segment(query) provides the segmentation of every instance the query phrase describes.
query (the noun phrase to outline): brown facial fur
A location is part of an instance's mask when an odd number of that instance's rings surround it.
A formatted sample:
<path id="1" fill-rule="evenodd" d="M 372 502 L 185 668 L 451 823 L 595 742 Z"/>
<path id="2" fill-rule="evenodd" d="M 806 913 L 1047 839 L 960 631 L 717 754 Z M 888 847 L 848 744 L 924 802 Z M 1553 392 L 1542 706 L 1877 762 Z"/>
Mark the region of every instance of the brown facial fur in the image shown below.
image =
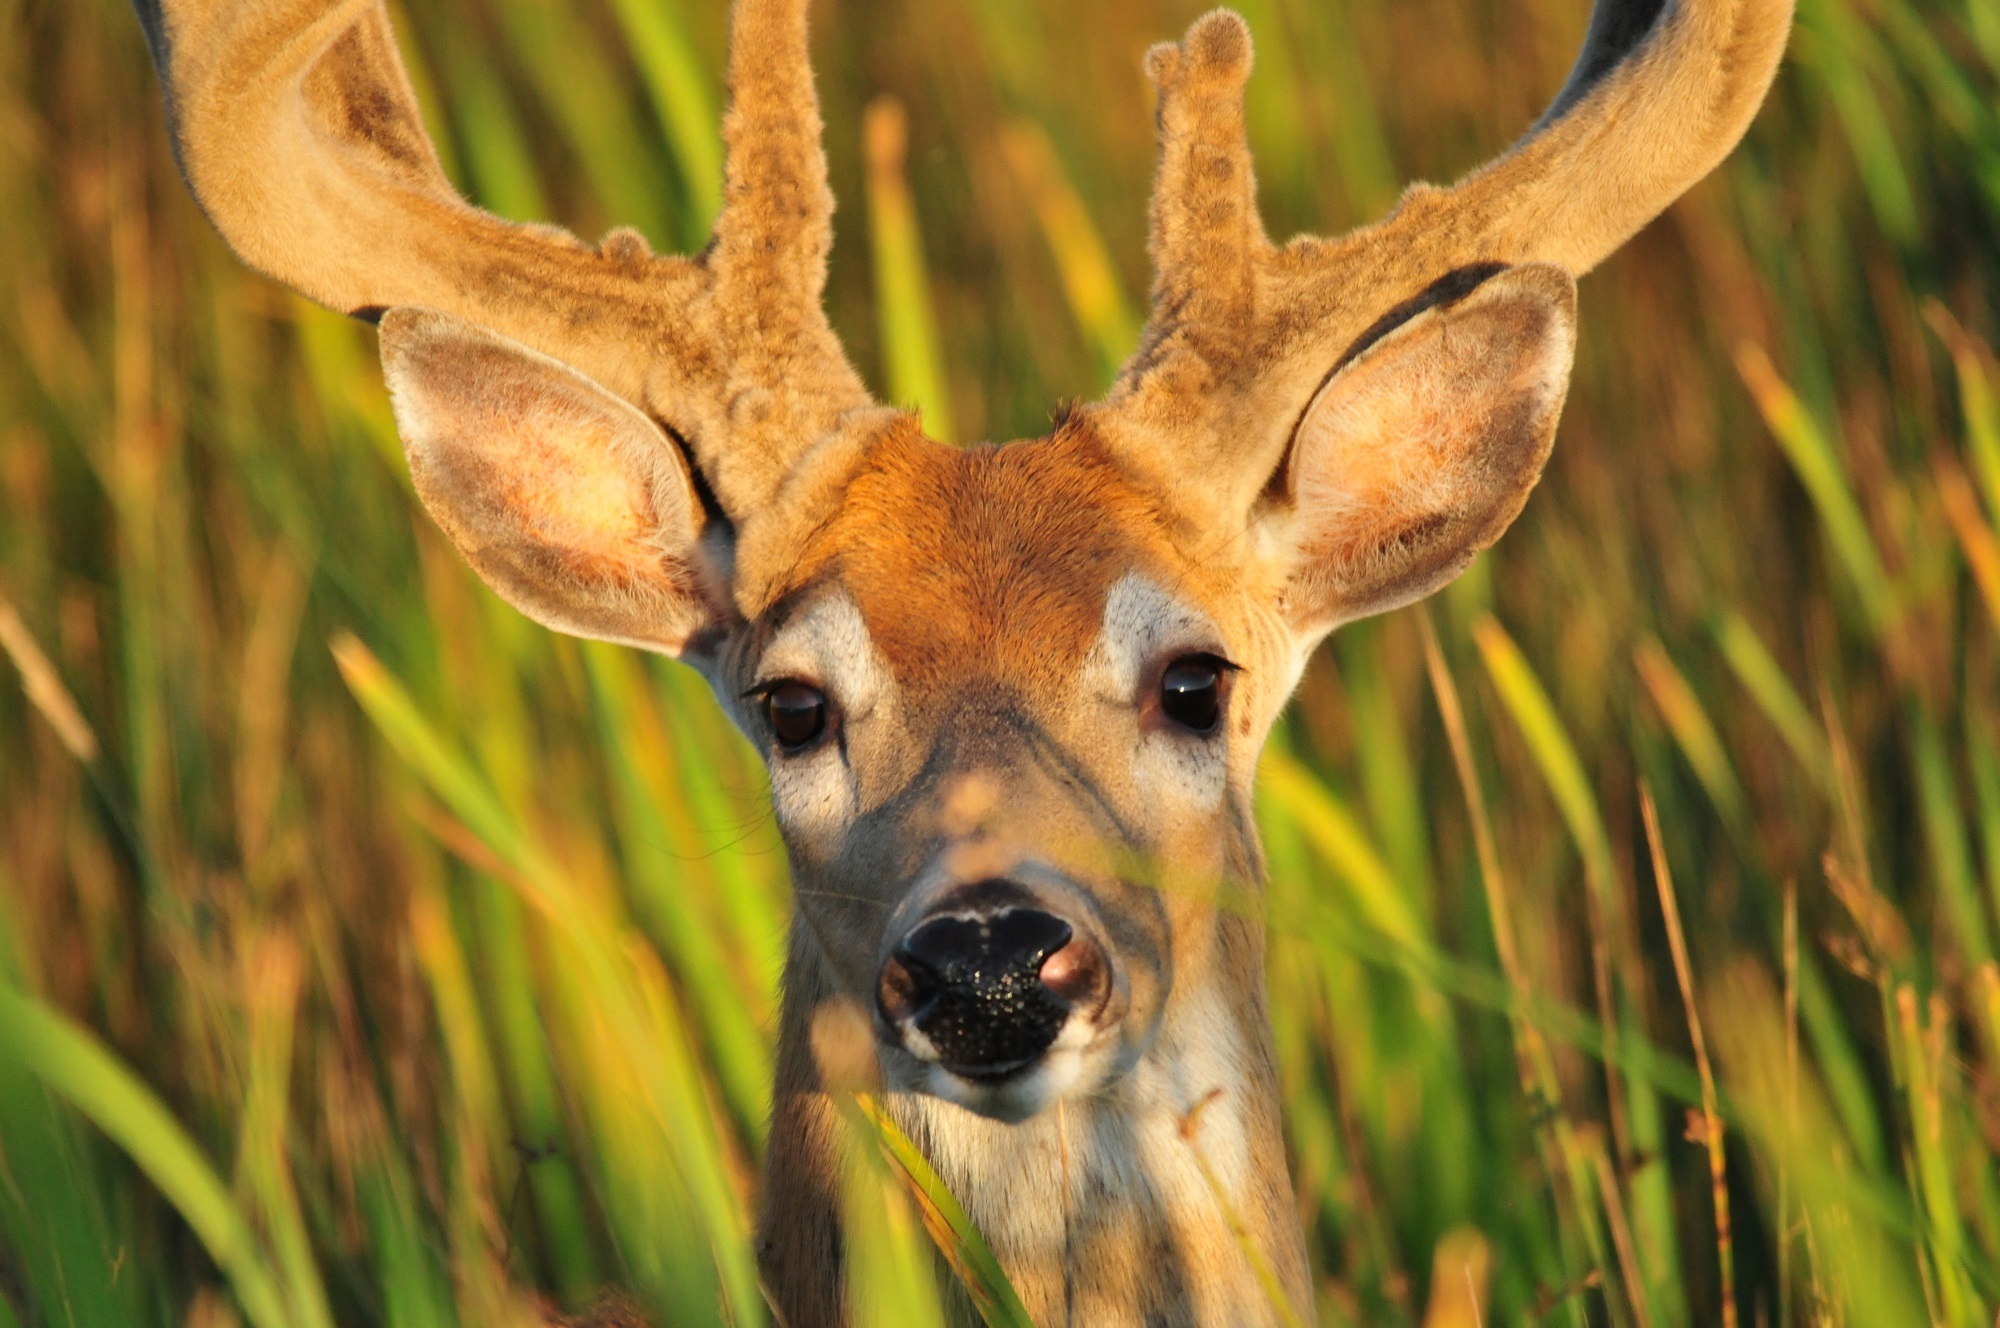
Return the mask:
<path id="1" fill-rule="evenodd" d="M 861 790 L 848 831 L 834 842 L 795 843 L 799 921 L 790 962 L 767 1193 L 786 1196 L 762 1223 L 760 1254 L 788 1324 L 841 1324 L 837 1194 L 828 1168 L 838 1135 L 809 1036 L 834 1008 L 869 1009 L 873 968 L 925 878 L 972 879 L 1022 863 L 1058 870 L 1085 892 L 1077 907 L 1101 930 L 1124 986 L 1106 1035 L 1123 1068 L 1102 1089 L 1008 1125 L 909 1089 L 896 1049 L 883 1052 L 891 1111 L 967 1205 L 1038 1322 L 1183 1324 L 1264 1323 L 1269 1310 L 1223 1214 L 1196 1170 L 1195 1149 L 1216 1155 L 1230 1175 L 1232 1211 L 1271 1260 L 1293 1304 L 1307 1304 L 1305 1269 L 1286 1178 L 1261 984 L 1262 930 L 1253 918 L 1213 907 L 1210 893 L 1220 879 L 1253 888 L 1261 869 L 1248 807 L 1255 753 L 1285 685 L 1292 644 L 1261 605 L 1252 542 L 1204 537 L 1137 487 L 1082 421 L 1035 441 L 961 450 L 935 444 L 906 419 L 879 436 L 861 455 L 755 636 L 784 633 L 830 595 L 853 605 L 893 687 L 893 705 L 871 701 L 842 738 Z M 1134 743 L 1163 740 L 1144 713 L 1144 696 L 1102 692 L 1088 661 L 1104 644 L 1108 595 L 1132 573 L 1207 623 L 1188 643 L 1221 651 L 1245 665 L 1224 735 L 1166 737 L 1218 764 L 1213 802 L 1163 808 L 1134 766 Z M 1138 658 L 1142 694 L 1172 642 Z M 772 756 L 782 825 L 788 802 L 786 757 Z M 1126 879 L 1121 852 L 1158 867 L 1152 880 Z M 1185 1115 L 1208 1101 L 1193 1142 L 1179 1133 Z"/>
<path id="2" fill-rule="evenodd" d="M 900 685 L 922 697 L 980 675 L 1036 696 L 1066 685 L 1098 632 L 1105 590 L 1116 576 L 1140 563 L 1162 575 L 1174 559 L 1161 506 L 1125 477 L 1086 425 L 1073 424 L 1044 439 L 998 447 L 953 448 L 929 440 L 908 420 L 880 440 L 847 488 L 836 513 L 807 546 L 795 578 L 800 584 L 834 576 L 853 596 Z"/>
<path id="3" fill-rule="evenodd" d="M 1104 632 L 1107 596 L 1118 579 L 1136 573 L 1212 625 L 1179 645 L 1240 658 L 1253 682 L 1238 688 L 1239 737 L 1263 732 L 1262 683 L 1285 672 L 1283 643 L 1245 629 L 1245 544 L 1205 557 L 1180 546 L 1185 529 L 1127 478 L 1086 427 L 1070 423 L 1044 439 L 962 450 L 938 444 L 902 418 L 869 445 L 768 609 L 749 625 L 728 686 L 747 685 L 776 637 L 831 596 L 853 607 L 866 638 L 842 646 L 876 655 L 886 676 L 884 698 L 850 696 L 839 679 L 806 674 L 828 693 L 840 730 L 840 759 L 853 768 L 857 801 L 837 838 L 793 841 L 797 868 L 828 876 L 835 897 L 859 908 L 804 905 L 821 916 L 823 949 L 853 996 L 866 1000 L 882 935 L 882 910 L 896 907 L 915 872 L 958 845 L 949 874 L 972 877 L 977 862 L 1005 863 L 1018 842 L 1033 840 L 1047 863 L 1093 879 L 1117 874 L 1107 863 L 1120 852 L 1156 854 L 1212 876 L 1246 861 L 1211 817 L 1167 827 L 1153 825 L 1124 753 L 1136 739 L 1144 695 L 1171 651 L 1153 650 L 1123 694 L 1108 697 L 1085 669 Z M 795 761 L 772 754 L 783 824 L 784 776 Z M 753 714 L 745 725 L 754 740 L 767 742 Z"/>

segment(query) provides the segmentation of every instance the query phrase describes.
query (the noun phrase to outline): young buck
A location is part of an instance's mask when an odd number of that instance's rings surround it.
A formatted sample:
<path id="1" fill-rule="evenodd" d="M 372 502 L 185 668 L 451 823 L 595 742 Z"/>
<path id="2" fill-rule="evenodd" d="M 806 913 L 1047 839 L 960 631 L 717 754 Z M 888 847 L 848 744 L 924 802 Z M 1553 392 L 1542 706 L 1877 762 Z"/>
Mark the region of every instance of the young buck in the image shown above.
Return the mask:
<path id="1" fill-rule="evenodd" d="M 1259 749 L 1313 647 L 1338 624 L 1414 601 L 1446 583 L 1518 515 L 1548 456 L 1573 357 L 1575 281 L 1724 158 L 1758 109 L 1786 44 L 1792 0 L 1599 0 L 1572 76 L 1525 139 L 1451 188 L 1413 185 L 1387 219 L 1340 238 L 1270 243 L 1258 218 L 1242 108 L 1251 41 L 1234 13 L 1214 11 L 1145 60 L 1159 94 L 1152 312 L 1139 347 L 1103 401 L 1066 412 L 1047 436 L 1002 446 L 944 447 L 909 412 L 875 404 L 821 309 L 832 216 L 801 0 L 738 0 L 730 39 L 726 200 L 710 246 L 695 258 L 656 255 L 630 230 L 590 247 L 553 228 L 506 223 L 461 201 L 428 142 L 380 0 L 137 0 L 165 84 L 176 153 L 198 200 L 241 257 L 311 297 L 379 325 L 382 361 L 416 490 L 433 518 L 497 594 L 553 629 L 672 654 L 696 666 L 765 758 L 797 885 L 758 1250 L 774 1306 L 793 1327 L 844 1322 L 835 1114 L 815 1031 L 868 1028 L 890 1110 L 962 1201 L 1041 1323 L 1234 1325 L 1278 1319 L 1238 1228 L 1299 1314 L 1312 1292 L 1287 1172 L 1255 910 L 1215 908 L 1215 882 L 1255 889 L 1262 867 L 1250 802 Z"/>

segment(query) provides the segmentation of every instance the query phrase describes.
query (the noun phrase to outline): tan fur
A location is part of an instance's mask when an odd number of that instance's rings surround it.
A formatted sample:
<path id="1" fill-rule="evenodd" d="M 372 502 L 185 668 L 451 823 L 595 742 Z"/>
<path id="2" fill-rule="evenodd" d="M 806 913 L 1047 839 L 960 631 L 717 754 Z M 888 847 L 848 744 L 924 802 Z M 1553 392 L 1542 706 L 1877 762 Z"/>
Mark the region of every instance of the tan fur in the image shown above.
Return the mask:
<path id="1" fill-rule="evenodd" d="M 986 666 L 996 681 L 1031 696 L 1062 686 L 1098 627 L 1097 604 L 1135 546 L 1158 538 L 1161 521 L 1157 501 L 1134 486 L 1083 426 L 1066 427 L 1036 446 L 953 448 L 929 440 L 906 418 L 882 437 L 847 486 L 836 512 L 808 541 L 794 575 L 802 584 L 833 576 L 850 590 L 901 684 L 918 699 L 962 681 L 970 667 Z"/>
<path id="2" fill-rule="evenodd" d="M 680 652 L 690 633 L 710 620 L 720 589 L 703 583 L 691 564 L 705 519 L 686 467 L 665 435 L 645 416 L 564 365 L 437 311 L 398 309 L 385 316 L 381 326 L 384 368 L 417 492 L 438 522 L 489 584 L 524 612 L 554 629 L 669 652 Z M 571 482 L 555 488 L 534 479 L 551 474 L 568 474 Z"/>
<path id="3" fill-rule="evenodd" d="M 1287 615 L 1302 627 L 1337 624 L 1417 600 L 1454 577 L 1513 522 L 1547 459 L 1566 391 L 1574 347 L 1574 287 L 1566 271 L 1543 264 L 1507 269 L 1460 302 L 1418 314 L 1336 373 L 1314 398 L 1297 430 L 1281 496 L 1293 515 L 1287 534 L 1299 546 L 1299 571 L 1285 598 Z"/>
<path id="4" fill-rule="evenodd" d="M 1604 0 L 1576 74 L 1544 122 L 1507 155 L 1448 190 L 1415 185 L 1390 218 L 1346 237 L 1270 244 L 1259 221 L 1241 103 L 1252 55 L 1243 21 L 1219 10 L 1146 58 L 1160 92 L 1160 160 L 1151 222 L 1156 298 L 1140 348 L 1108 396 L 1035 441 L 955 451 L 868 399 L 820 312 L 832 216 L 800 0 L 738 0 L 731 43 L 726 198 L 714 245 L 698 259 L 657 257 L 631 232 L 591 249 L 553 229 L 511 225 L 466 206 L 437 168 L 378 0 L 138 0 L 168 88 L 178 154 L 200 202 L 245 259 L 335 307 L 383 316 L 383 358 L 419 496 L 476 569 L 522 610 L 559 629 L 678 653 L 698 666 L 767 761 L 797 884 L 758 1251 L 774 1304 L 790 1328 L 847 1323 L 836 1179 L 841 1128 L 814 1052 L 814 1029 L 863 1026 L 886 949 L 953 889 L 1000 876 L 1032 886 L 1107 958 L 1109 994 L 1094 1013 L 1073 1010 L 1044 1057 L 997 1086 L 959 1078 L 881 1026 L 825 1067 L 843 1084 L 878 1074 L 890 1109 L 979 1223 L 1039 1323 L 1249 1325 L 1279 1318 L 1231 1230 L 1239 1222 L 1296 1314 L 1310 1316 L 1311 1284 L 1284 1160 L 1256 903 L 1263 868 L 1250 805 L 1258 754 L 1312 647 L 1337 623 L 1435 590 L 1519 514 L 1549 452 L 1573 348 L 1574 280 L 1722 158 L 1746 128 L 1782 54 L 1791 0 L 1671 0 L 1631 49 L 1614 49 L 1642 0 Z M 1175 727 L 1158 700 L 1162 670 L 1192 652 L 1230 659 L 1224 724 L 1207 736 Z M 780 750 L 749 694 L 783 678 L 819 687 L 830 705 L 825 737 L 795 753 Z"/>

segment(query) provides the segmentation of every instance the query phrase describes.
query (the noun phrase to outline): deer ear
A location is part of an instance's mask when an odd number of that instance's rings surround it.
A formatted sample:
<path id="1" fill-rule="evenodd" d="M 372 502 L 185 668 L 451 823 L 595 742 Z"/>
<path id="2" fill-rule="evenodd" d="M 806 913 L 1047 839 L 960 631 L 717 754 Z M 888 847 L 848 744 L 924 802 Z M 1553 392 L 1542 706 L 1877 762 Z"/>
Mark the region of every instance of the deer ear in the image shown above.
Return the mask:
<path id="1" fill-rule="evenodd" d="M 658 426 L 622 399 L 549 357 L 445 313 L 401 307 L 385 314 L 380 324 L 382 362 L 415 489 L 431 516 L 492 590 L 531 618 L 560 632 L 678 654 L 697 630 L 715 620 L 721 597 L 710 584 L 699 545 L 704 511 L 679 450 Z"/>
<path id="2" fill-rule="evenodd" d="M 1333 372 L 1300 419 L 1282 477 L 1283 504 L 1273 518 L 1295 561 L 1284 593 L 1287 615 L 1301 631 L 1320 631 L 1417 600 L 1449 582 L 1518 516 L 1547 459 L 1564 398 L 1574 350 L 1574 282 L 1565 269 L 1536 264 L 1503 269 L 1449 303 L 1433 303 L 1392 326 Z"/>

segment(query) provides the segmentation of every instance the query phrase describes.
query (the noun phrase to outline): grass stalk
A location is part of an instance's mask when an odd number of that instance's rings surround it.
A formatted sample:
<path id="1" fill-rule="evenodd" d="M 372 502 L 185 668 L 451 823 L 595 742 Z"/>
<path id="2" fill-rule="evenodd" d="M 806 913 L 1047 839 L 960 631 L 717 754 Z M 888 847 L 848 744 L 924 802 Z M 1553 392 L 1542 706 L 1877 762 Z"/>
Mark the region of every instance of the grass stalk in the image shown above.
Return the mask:
<path id="1" fill-rule="evenodd" d="M 1932 460 L 1940 499 L 1984 605 L 1996 628 L 2000 630 L 2000 539 L 1981 513 L 1971 485 L 1956 462 L 1940 452 Z"/>
<path id="2" fill-rule="evenodd" d="M 1637 1328 L 1651 1328 L 1652 1322 L 1646 1296 L 1647 1280 L 1642 1274 L 1636 1245 L 1620 1193 L 1618 1175 L 1608 1152 L 1600 1145 L 1589 1150 L 1594 1163 L 1595 1177 L 1620 1267 L 1629 1305 Z"/>
<path id="3" fill-rule="evenodd" d="M 1635 665 L 1649 695 L 1726 826 L 1745 843 L 1754 835 L 1748 798 L 1731 763 L 1719 733 L 1694 690 L 1656 638 L 1647 635 L 1634 650 Z"/>
<path id="4" fill-rule="evenodd" d="M 1736 1328 L 1739 1314 L 1736 1297 L 1734 1243 L 1729 1202 L 1723 1128 L 1715 1081 L 1696 1001 L 1691 963 L 1656 808 L 1650 788 L 1640 785 L 1642 816 L 1674 966 L 1702 1088 L 1701 1135 L 1708 1158 L 1721 1290 L 1721 1322 L 1724 1328 Z"/>
<path id="5" fill-rule="evenodd" d="M 1798 1038 L 1798 919 L 1796 882 L 1787 879 L 1784 887 L 1782 949 L 1784 1044 L 1784 1078 L 1781 1127 L 1789 1136 L 1796 1128 L 1798 1102 L 1799 1043 Z M 1778 1324 L 1792 1325 L 1792 1269 L 1793 1247 L 1791 1158 L 1782 1152 L 1776 1160 L 1777 1184 L 1777 1275 Z"/>
<path id="6" fill-rule="evenodd" d="M 1924 302 L 1923 315 L 1946 346 L 1954 364 L 1962 414 L 1969 448 L 1992 519 L 2000 522 L 2000 402 L 1995 399 L 1993 361 L 1990 350 L 1965 328 L 1943 304 L 1934 299 Z M 1946 461 L 1944 453 L 1934 453 L 1934 463 Z"/>
<path id="7" fill-rule="evenodd" d="M 1715 620 L 1714 631 L 1725 660 L 1805 770 L 1830 797 L 1835 794 L 1832 767 L 1825 739 L 1786 673 L 1760 637 L 1741 615 L 1730 611 Z"/>
<path id="8" fill-rule="evenodd" d="M 294 1033 L 303 959 L 289 936 L 275 935 L 264 937 L 249 957 L 245 985 L 250 1018 L 248 1078 L 239 1151 L 239 1168 L 253 1196 L 276 1254 L 292 1322 L 300 1328 L 332 1328 L 333 1321 L 286 1152 L 290 1106 Z"/>
<path id="9" fill-rule="evenodd" d="M 1835 553 L 1871 627 L 1880 634 L 1890 628 L 1898 609 L 1890 578 L 1833 443 L 1790 386 L 1783 381 L 1763 348 L 1747 343 L 1737 349 L 1737 366 L 1768 426 L 1813 502 Z"/>

